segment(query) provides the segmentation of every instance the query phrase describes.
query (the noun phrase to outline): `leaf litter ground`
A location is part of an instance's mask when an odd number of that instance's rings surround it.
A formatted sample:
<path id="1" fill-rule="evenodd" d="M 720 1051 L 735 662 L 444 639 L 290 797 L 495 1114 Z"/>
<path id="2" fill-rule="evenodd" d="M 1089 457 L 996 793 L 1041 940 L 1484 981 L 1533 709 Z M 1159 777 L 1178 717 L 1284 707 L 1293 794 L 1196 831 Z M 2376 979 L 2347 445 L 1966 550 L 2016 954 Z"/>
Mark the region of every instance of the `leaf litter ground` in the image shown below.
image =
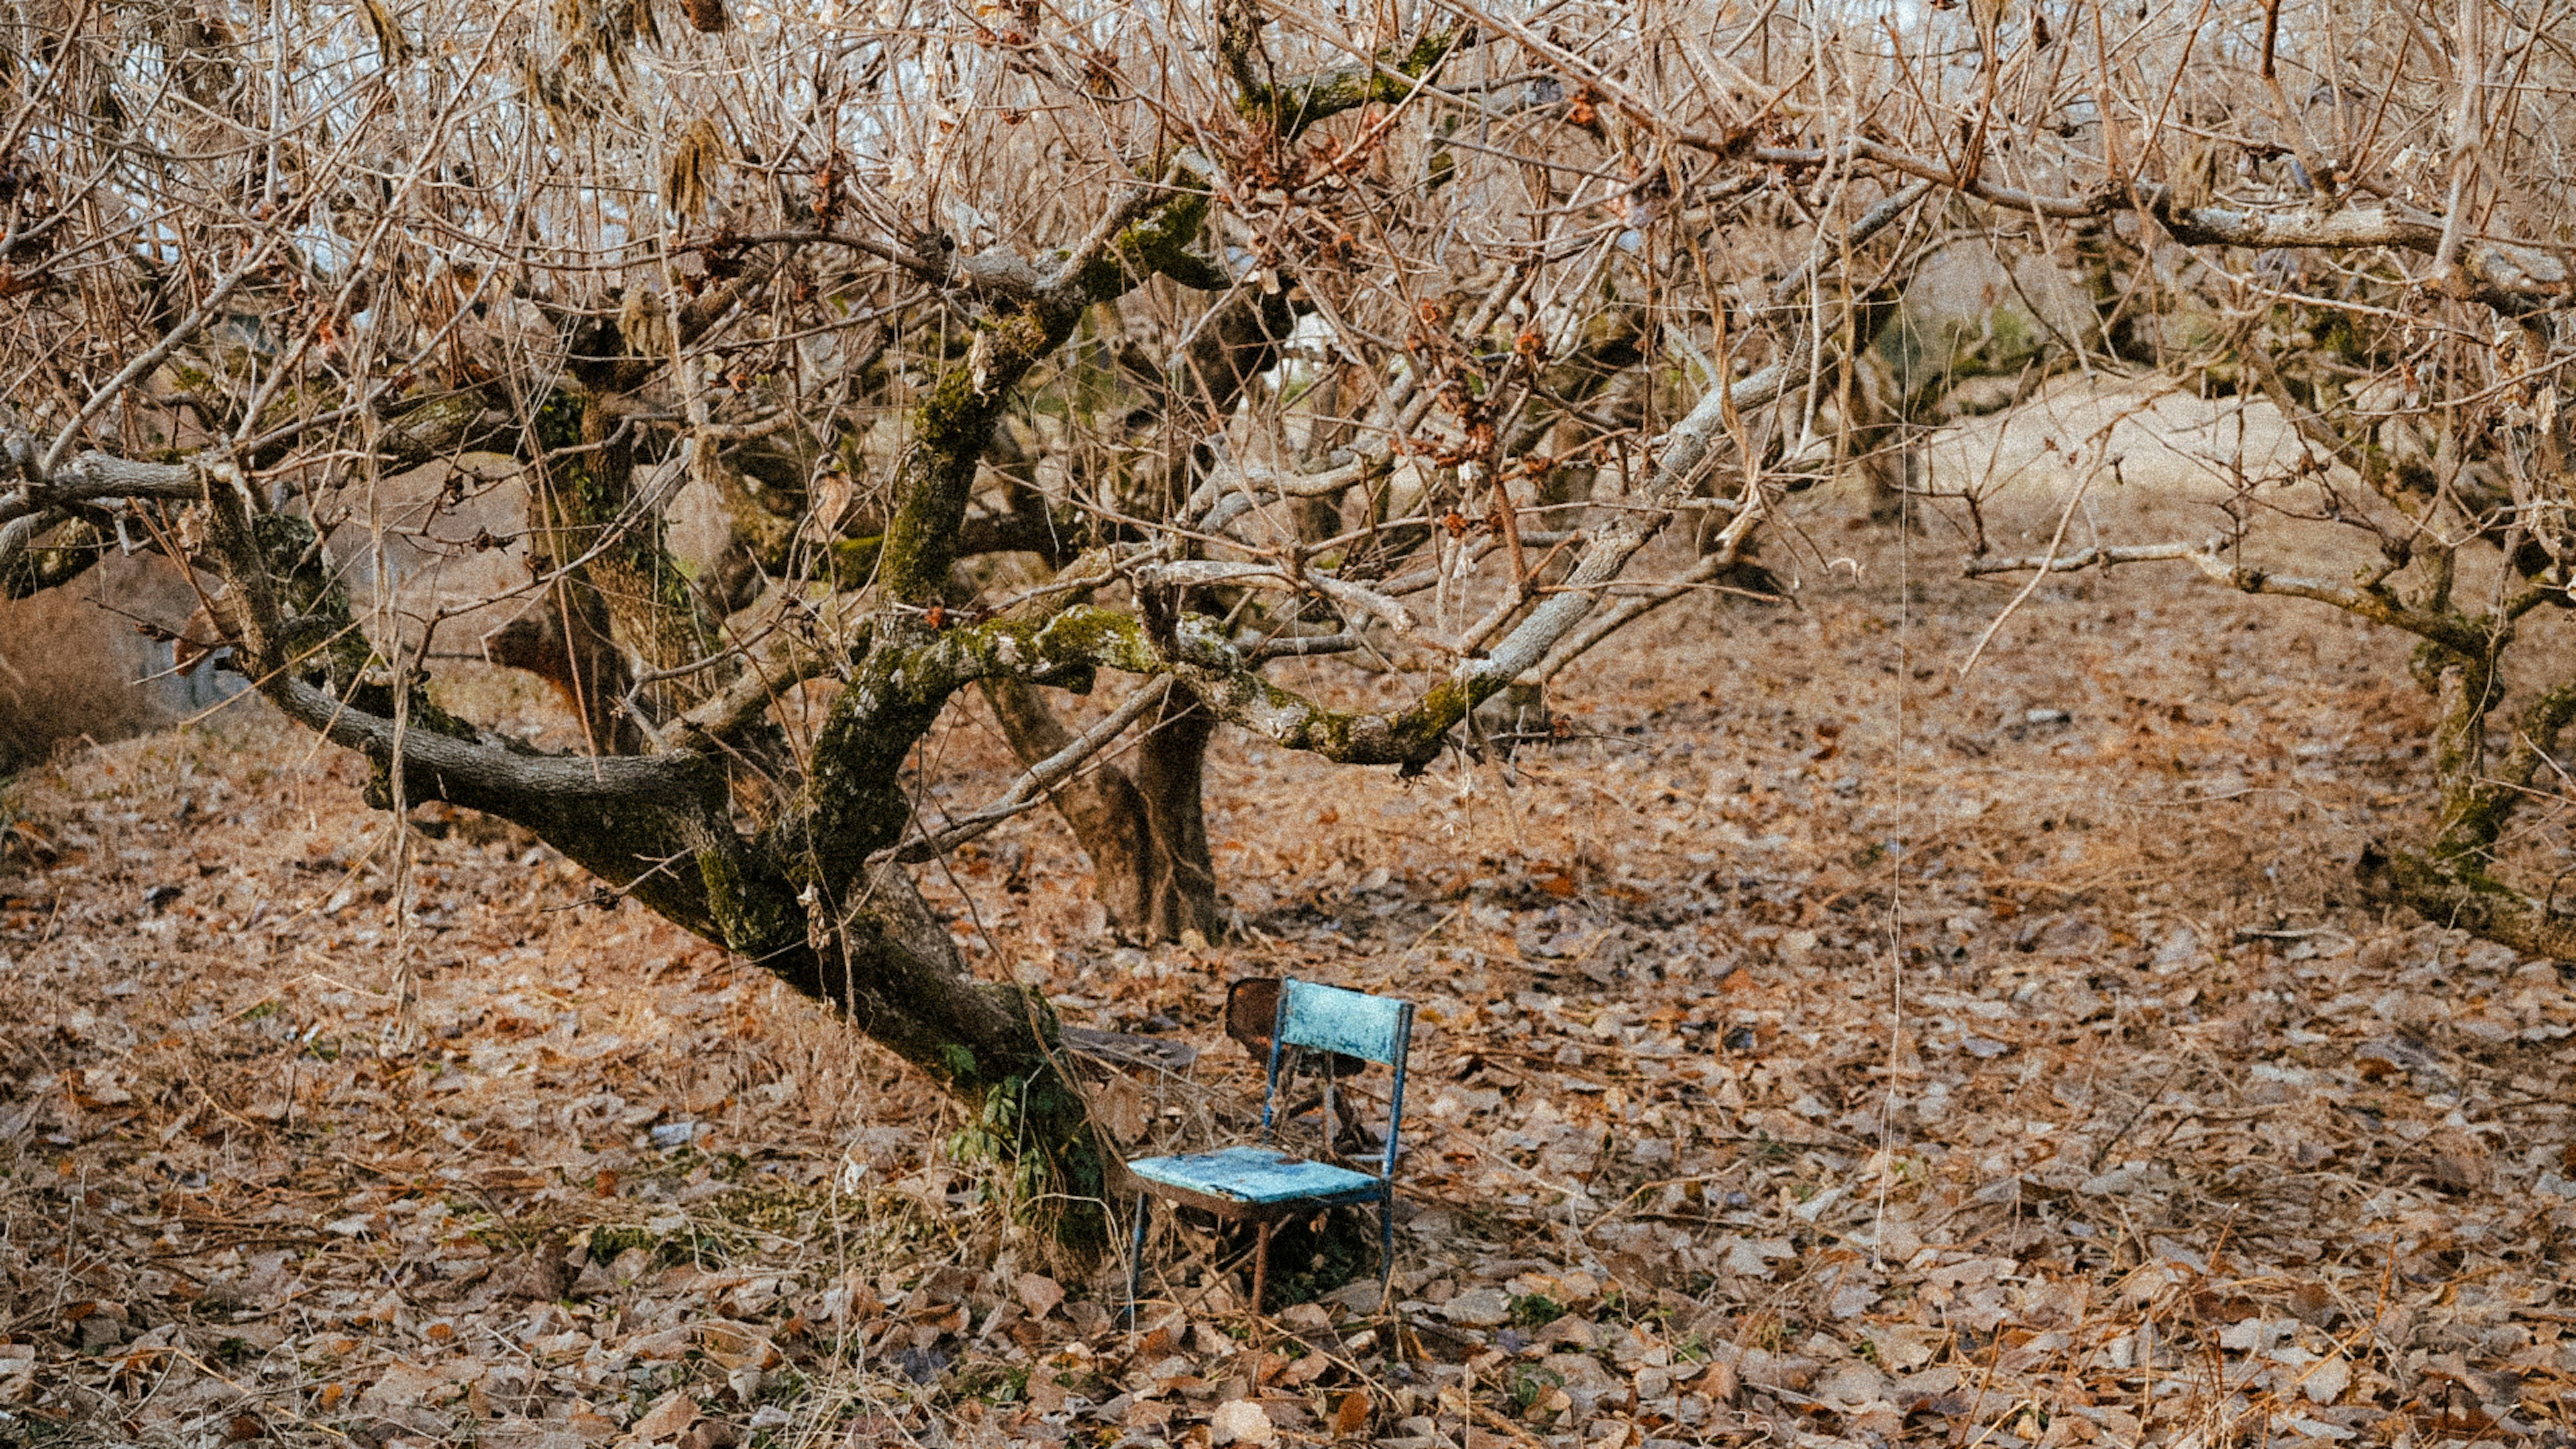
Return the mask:
<path id="1" fill-rule="evenodd" d="M 2365 907 L 2349 883 L 2360 844 L 2418 826 L 2424 719 L 2396 644 L 2331 615 L 2125 576 L 2038 590 L 1965 686 L 1951 672 L 2010 588 L 1902 577 L 1892 537 L 1834 536 L 1865 568 L 1813 583 L 1795 611 L 1710 600 L 1643 627 L 1559 701 L 1567 739 L 1505 763 L 1450 760 L 1410 785 L 1229 740 L 1211 770 L 1211 837 L 1245 932 L 1221 947 L 1130 950 L 1101 932 L 1081 861 L 1052 821 L 1032 816 L 966 850 L 929 885 L 980 971 L 1044 982 L 1072 1024 L 1196 1048 L 1186 1067 L 1086 1067 L 1104 1123 L 1137 1153 L 1248 1137 L 1258 1073 L 1219 1033 L 1229 979 L 1288 973 L 1406 995 L 1420 1004 L 1392 1314 L 1370 1281 L 1248 1321 L 1243 1282 L 1207 1237 L 1159 1243 L 1140 1330 L 1117 1322 L 1119 1268 L 1067 1265 L 990 1203 L 996 1175 L 946 1151 L 962 1122 L 917 1080 L 773 982 L 607 896 L 524 834 L 461 818 L 396 851 L 351 759 L 244 711 L 185 732 L 74 752 L 18 782 L 0 895 L 0 1443 L 325 1445 L 1369 1443 L 1432 1446 L 2566 1442 L 2576 1347 L 2562 1236 L 2576 1220 L 2567 1046 L 2576 1006 L 2561 969 Z M 961 808 L 1008 777 L 991 729 L 965 712 L 926 746 Z"/>

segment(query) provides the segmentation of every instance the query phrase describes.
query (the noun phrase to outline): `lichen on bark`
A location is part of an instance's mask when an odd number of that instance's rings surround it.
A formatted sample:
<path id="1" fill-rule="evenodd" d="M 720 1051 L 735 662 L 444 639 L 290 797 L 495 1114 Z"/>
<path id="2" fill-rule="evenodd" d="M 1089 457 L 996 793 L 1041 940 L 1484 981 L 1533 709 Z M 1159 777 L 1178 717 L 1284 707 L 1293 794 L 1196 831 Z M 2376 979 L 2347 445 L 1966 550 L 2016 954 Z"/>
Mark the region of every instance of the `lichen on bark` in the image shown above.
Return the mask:
<path id="1" fill-rule="evenodd" d="M 54 527 L 11 559 L 5 572 L 0 572 L 0 598 L 24 599 L 74 581 L 100 561 L 115 545 L 112 533 L 89 517 L 76 517 Z"/>
<path id="2" fill-rule="evenodd" d="M 1373 102 L 1393 104 L 1404 100 L 1418 84 L 1434 76 L 1441 65 L 1470 37 L 1452 28 L 1429 31 L 1411 42 L 1382 48 L 1361 64 L 1338 67 L 1274 82 L 1263 78 L 1264 66 L 1252 63 L 1260 20 L 1248 3 L 1236 0 L 1221 17 L 1221 43 L 1237 83 L 1236 111 L 1247 120 L 1266 125 L 1287 141 L 1319 121 Z"/>
<path id="3" fill-rule="evenodd" d="M 679 671 L 719 654 L 716 621 L 665 544 L 661 509 L 641 506 L 635 492 L 635 458 L 630 429 L 623 427 L 628 404 L 603 381 L 590 387 L 569 381 L 549 394 L 535 411 L 536 437 L 546 450 L 529 497 L 537 565 L 563 569 L 558 607 L 567 623 L 565 647 L 579 655 L 604 649 L 652 674 Z M 653 723 L 677 715 L 725 680 L 724 669 L 710 667 L 643 684 L 636 701 Z M 594 747 L 629 754 L 643 748 L 643 735 L 621 713 L 622 699 L 581 700 Z M 589 669 L 582 676 L 611 679 L 622 693 L 634 678 L 631 666 L 617 671 Z"/>

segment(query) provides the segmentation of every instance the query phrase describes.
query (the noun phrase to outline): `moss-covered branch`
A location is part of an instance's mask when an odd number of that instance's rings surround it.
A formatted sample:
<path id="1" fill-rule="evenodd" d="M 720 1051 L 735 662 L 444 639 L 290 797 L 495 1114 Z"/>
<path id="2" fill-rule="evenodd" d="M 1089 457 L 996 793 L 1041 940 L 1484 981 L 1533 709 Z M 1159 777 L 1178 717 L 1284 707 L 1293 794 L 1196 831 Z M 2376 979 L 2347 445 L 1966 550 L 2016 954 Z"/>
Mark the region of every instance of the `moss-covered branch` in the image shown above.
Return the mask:
<path id="1" fill-rule="evenodd" d="M 1366 61 L 1285 78 L 1275 78 L 1258 36 L 1262 21 L 1250 0 L 1232 0 L 1220 9 L 1220 51 L 1238 88 L 1235 105 L 1239 114 L 1289 140 L 1326 118 L 1373 103 L 1399 104 L 1412 97 L 1452 55 L 1474 43 L 1474 31 L 1447 28 L 1430 31 L 1410 42 L 1382 48 Z"/>
<path id="2" fill-rule="evenodd" d="M 2390 901 L 2439 926 L 2458 929 L 2532 955 L 2576 960 L 2576 902 L 2537 899 L 2482 873 L 2463 873 L 2419 854 L 2389 850 L 2377 843 L 2364 850 L 2357 871 L 2364 882 Z"/>
<path id="3" fill-rule="evenodd" d="M 999 294 L 1003 304 L 989 317 L 978 319 L 967 358 L 944 369 L 912 413 L 912 449 L 897 485 L 899 502 L 880 543 L 878 581 L 887 597 L 923 609 L 943 599 L 960 547 L 977 468 L 991 447 L 1000 412 L 1019 381 L 1066 342 L 1087 306 L 1116 299 L 1157 273 L 1183 267 L 1205 220 L 1208 198 L 1203 192 L 1180 192 L 1152 205 L 1143 218 L 1110 229 L 1064 254 L 1055 277 Z"/>
<path id="4" fill-rule="evenodd" d="M 2477 703 L 2498 693 L 2493 670 L 2471 667 L 2461 668 L 2444 684 L 2446 706 L 2437 744 L 2437 773 L 2442 791 L 2442 813 L 2432 857 L 2465 879 L 2486 880 L 2494 851 L 2514 811 L 2531 797 L 2536 778 L 2549 762 L 2570 722 L 2576 720 L 2576 684 L 2563 683 L 2529 701 L 2517 717 L 2515 735 L 2501 762 L 2485 769 L 2484 738 L 2489 710 Z"/>
<path id="5" fill-rule="evenodd" d="M 868 856 L 897 842 L 910 822 L 910 804 L 899 779 L 904 759 L 955 692 L 985 679 L 1010 678 L 1086 691 L 1096 670 L 1105 666 L 1143 674 L 1159 672 L 1162 664 L 1133 617 L 1089 606 L 1075 606 L 1044 617 L 997 620 L 939 630 L 917 625 L 903 640 L 882 640 L 861 659 L 813 743 L 809 782 L 800 808 L 769 832 L 773 850 L 797 861 L 805 880 L 836 896 L 852 889 Z"/>
<path id="6" fill-rule="evenodd" d="M 113 539 L 100 525 L 84 517 L 65 520 L 60 513 L 47 511 L 0 524 L 0 598 L 23 599 L 77 580 L 114 547 Z"/>

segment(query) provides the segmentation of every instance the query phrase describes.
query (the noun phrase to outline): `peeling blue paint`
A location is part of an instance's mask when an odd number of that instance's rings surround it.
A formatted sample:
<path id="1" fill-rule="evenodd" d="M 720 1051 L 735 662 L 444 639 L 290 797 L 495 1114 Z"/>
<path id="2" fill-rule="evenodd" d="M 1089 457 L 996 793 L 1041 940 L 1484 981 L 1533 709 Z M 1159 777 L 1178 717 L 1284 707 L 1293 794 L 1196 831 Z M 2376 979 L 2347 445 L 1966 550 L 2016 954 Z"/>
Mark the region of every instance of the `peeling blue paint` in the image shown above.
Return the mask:
<path id="1" fill-rule="evenodd" d="M 1289 1045 L 1321 1049 L 1392 1066 L 1402 1054 L 1409 1031 L 1410 1005 L 1401 1001 L 1331 986 L 1291 979 L 1285 982 L 1279 1021 L 1279 1041 Z"/>
<path id="2" fill-rule="evenodd" d="M 1241 1146 L 1206 1152 L 1133 1161 L 1127 1167 L 1139 1177 L 1179 1189 L 1249 1203 L 1273 1203 L 1311 1200 L 1320 1203 L 1374 1200 L 1388 1187 L 1383 1178 L 1334 1165 L 1298 1159 L 1269 1148 Z"/>

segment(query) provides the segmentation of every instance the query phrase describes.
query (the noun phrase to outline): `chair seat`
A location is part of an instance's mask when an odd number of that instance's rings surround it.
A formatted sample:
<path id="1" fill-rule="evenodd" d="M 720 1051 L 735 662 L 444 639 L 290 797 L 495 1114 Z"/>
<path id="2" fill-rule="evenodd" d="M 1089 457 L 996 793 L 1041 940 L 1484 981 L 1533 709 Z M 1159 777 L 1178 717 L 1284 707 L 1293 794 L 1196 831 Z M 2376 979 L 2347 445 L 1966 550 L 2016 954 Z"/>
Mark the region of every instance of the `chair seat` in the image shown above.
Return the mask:
<path id="1" fill-rule="evenodd" d="M 1205 1152 L 1135 1160 L 1125 1164 L 1131 1173 L 1147 1182 L 1201 1195 L 1249 1204 L 1279 1204 L 1310 1201 L 1355 1201 L 1373 1199 L 1385 1193 L 1386 1181 L 1373 1175 L 1325 1163 L 1296 1158 L 1271 1149 L 1248 1145 Z"/>

